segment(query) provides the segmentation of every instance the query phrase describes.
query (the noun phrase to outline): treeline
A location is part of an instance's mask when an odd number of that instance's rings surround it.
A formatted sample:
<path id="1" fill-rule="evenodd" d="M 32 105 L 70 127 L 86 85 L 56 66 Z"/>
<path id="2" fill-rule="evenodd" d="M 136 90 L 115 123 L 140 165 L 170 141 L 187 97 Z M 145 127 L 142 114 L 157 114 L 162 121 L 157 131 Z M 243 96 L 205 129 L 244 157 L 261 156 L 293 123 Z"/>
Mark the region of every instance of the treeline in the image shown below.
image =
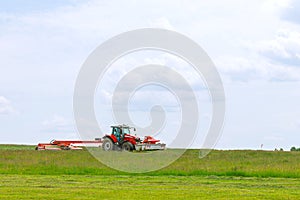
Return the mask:
<path id="1" fill-rule="evenodd" d="M 292 147 L 291 147 L 290 151 L 300 151 L 300 148 Z"/>

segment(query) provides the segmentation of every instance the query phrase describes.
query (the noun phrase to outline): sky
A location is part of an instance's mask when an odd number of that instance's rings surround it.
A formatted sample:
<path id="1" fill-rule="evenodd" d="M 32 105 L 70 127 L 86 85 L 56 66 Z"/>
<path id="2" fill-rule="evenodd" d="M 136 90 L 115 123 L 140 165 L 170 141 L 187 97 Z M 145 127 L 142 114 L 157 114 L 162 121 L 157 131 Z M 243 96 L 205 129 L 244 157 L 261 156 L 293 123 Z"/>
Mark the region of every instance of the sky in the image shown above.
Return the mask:
<path id="1" fill-rule="evenodd" d="M 222 134 L 215 148 L 224 149 L 269 149 L 281 148 L 288 150 L 293 146 L 300 146 L 300 28 L 299 0 L 264 0 L 242 1 L 235 0 L 217 1 L 180 1 L 176 0 L 156 1 L 139 1 L 135 0 L 119 1 L 50 0 L 40 1 L 10 0 L 12 1 L 0 1 L 0 143 L 19 144 L 35 144 L 53 139 L 63 139 L 78 138 L 73 112 L 73 92 L 77 76 L 82 65 L 93 50 L 104 41 L 123 32 L 141 28 L 162 28 L 176 31 L 187 36 L 196 42 L 204 49 L 215 64 L 223 82 L 226 99 L 226 117 Z M 198 104 L 200 111 L 199 134 L 191 147 L 200 148 L 209 124 L 211 113 L 209 96 L 206 90 L 198 89 L 204 87 L 202 78 L 196 77 L 191 68 L 181 60 L 165 53 L 146 52 L 138 54 L 130 55 L 117 61 L 104 78 L 98 87 L 95 106 L 97 118 L 104 132 L 108 131 L 110 125 L 114 123 L 110 107 L 112 91 L 116 84 L 133 66 L 149 63 L 168 64 L 184 75 L 197 92 Z M 146 126 L 150 119 L 148 110 L 157 103 L 166 106 L 167 116 L 166 132 L 176 131 L 179 125 L 176 119 L 181 116 L 178 101 L 168 92 L 153 86 L 140 91 L 130 102 L 131 111 L 130 115 L 137 125 Z M 157 135 L 168 143 L 171 135 L 166 134 Z"/>

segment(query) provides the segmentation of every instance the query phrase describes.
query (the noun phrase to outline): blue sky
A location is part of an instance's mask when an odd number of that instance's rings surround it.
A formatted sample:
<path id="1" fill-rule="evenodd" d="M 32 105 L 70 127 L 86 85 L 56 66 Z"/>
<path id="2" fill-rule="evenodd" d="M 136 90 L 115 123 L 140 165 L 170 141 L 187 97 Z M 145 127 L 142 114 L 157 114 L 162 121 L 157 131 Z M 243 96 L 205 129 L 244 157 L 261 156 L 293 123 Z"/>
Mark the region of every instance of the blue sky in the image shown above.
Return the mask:
<path id="1" fill-rule="evenodd" d="M 3 12 L 12 13 L 16 13 L 20 14 L 21 13 L 26 14 L 24 13 L 40 12 L 49 11 L 57 8 L 57 7 L 74 5 L 80 1 L 78 0 L 46 0 L 42 1 L 28 0 L 14 0 L 12 1 L 1 1 L 0 4 L 0 11 Z"/>
<path id="2" fill-rule="evenodd" d="M 77 138 L 73 116 L 72 103 L 74 84 L 82 63 L 97 46 L 109 38 L 122 32 L 144 27 L 164 28 L 176 31 L 186 35 L 202 46 L 214 62 L 223 80 L 226 97 L 226 119 L 222 136 L 216 147 L 226 149 L 246 148 L 257 149 L 262 144 L 265 149 L 283 148 L 288 149 L 292 146 L 300 146 L 300 33 L 299 2 L 290 0 L 218 1 L 105 1 L 77 1 L 73 0 L 57 1 L 12 1 L 0 1 L 0 143 L 21 143 L 32 144 L 49 141 L 54 138 L 59 139 Z M 105 131 L 107 126 L 113 122 L 108 108 L 103 115 L 102 110 L 111 102 L 109 91 L 126 70 L 126 66 L 151 62 L 158 63 L 167 63 L 180 69 L 184 64 L 179 60 L 163 54 L 145 54 L 136 57 L 132 56 L 121 60 L 118 64 L 123 67 L 123 71 L 111 71 L 112 82 L 99 86 L 97 116 Z M 193 146 L 200 147 L 210 114 L 208 96 L 204 92 L 198 94 L 199 100 L 198 104 L 202 109 L 199 135 Z M 160 93 L 156 90 L 151 92 L 145 90 L 132 101 L 147 109 L 154 99 L 147 101 L 147 95 L 155 94 L 164 96 L 166 101 L 161 104 L 178 105 L 169 93 Z M 132 118 L 142 125 L 148 124 L 147 112 L 132 112 Z M 196 88 L 202 83 L 185 67 L 185 75 Z M 173 122 L 177 114 L 169 113 L 169 120 Z M 166 135 L 162 138 L 168 140 Z"/>

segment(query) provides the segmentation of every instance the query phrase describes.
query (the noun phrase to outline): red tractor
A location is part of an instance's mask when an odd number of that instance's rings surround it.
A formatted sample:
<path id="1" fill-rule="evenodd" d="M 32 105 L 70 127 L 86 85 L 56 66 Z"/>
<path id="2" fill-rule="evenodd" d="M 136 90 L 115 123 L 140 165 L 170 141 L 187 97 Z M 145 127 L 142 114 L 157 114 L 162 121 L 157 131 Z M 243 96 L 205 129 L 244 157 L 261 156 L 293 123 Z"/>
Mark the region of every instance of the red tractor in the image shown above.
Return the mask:
<path id="1" fill-rule="evenodd" d="M 105 151 L 118 150 L 131 151 L 135 150 L 139 151 L 148 150 L 164 150 L 166 146 L 165 144 L 161 143 L 158 142 L 161 140 L 157 140 L 150 136 L 145 136 L 144 140 L 142 140 L 138 137 L 129 133 L 132 128 L 135 132 L 135 128 L 131 127 L 127 125 L 117 125 L 115 126 L 111 126 L 113 132 L 109 135 L 105 135 L 103 138 L 102 149 Z"/>

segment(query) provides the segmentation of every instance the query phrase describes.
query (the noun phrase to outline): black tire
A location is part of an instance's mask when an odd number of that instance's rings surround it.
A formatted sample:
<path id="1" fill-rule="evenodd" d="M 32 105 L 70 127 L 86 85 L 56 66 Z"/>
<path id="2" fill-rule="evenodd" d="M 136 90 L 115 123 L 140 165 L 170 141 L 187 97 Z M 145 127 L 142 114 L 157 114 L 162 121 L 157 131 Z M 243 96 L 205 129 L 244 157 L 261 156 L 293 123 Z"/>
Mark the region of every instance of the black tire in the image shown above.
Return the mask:
<path id="1" fill-rule="evenodd" d="M 62 146 L 61 149 L 64 150 L 69 150 L 72 149 L 68 146 Z"/>
<path id="2" fill-rule="evenodd" d="M 107 138 L 106 137 L 103 141 L 102 145 L 102 149 L 105 151 L 111 151 L 115 148 L 113 148 L 114 145 L 111 139 Z"/>
<path id="3" fill-rule="evenodd" d="M 130 142 L 126 142 L 122 144 L 122 150 L 125 151 L 133 151 L 134 147 L 133 146 Z"/>

